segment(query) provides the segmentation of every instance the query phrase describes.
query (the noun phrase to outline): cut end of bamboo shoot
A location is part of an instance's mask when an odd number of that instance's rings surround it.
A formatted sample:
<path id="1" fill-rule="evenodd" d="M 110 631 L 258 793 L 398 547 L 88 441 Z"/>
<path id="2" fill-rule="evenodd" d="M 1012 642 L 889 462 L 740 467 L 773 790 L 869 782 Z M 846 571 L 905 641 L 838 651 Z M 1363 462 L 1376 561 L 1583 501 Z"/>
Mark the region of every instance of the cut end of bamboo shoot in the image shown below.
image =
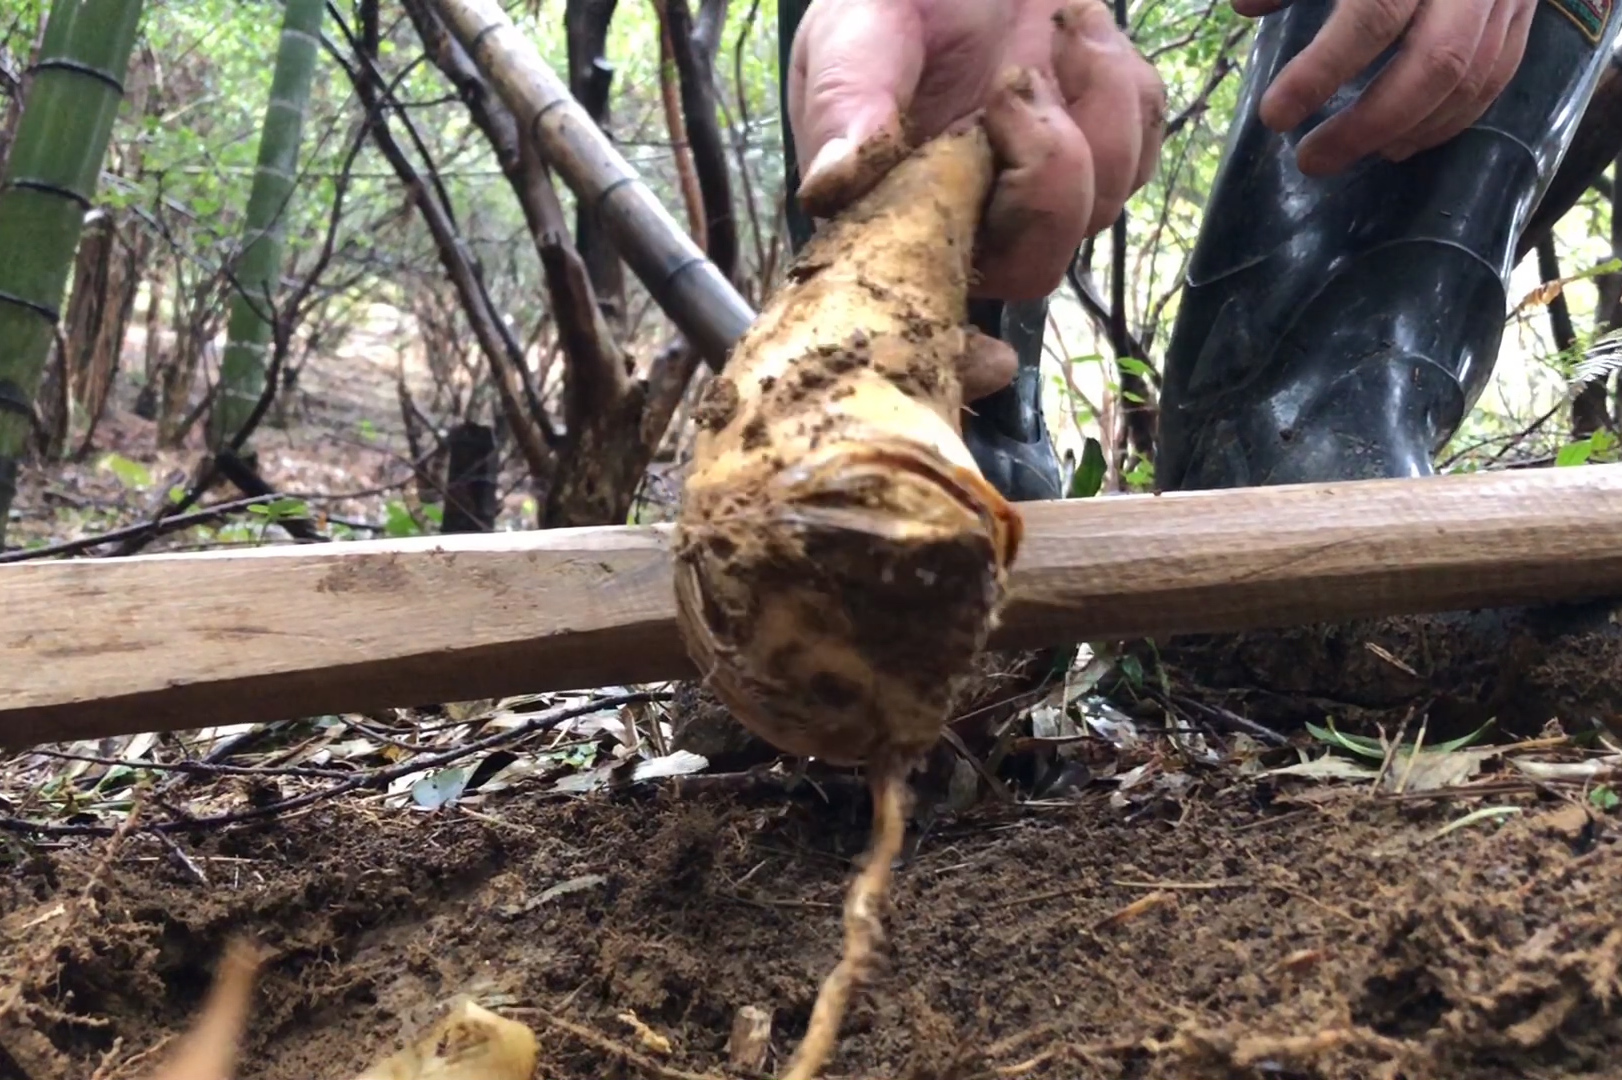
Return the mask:
<path id="1" fill-rule="evenodd" d="M 467 999 L 459 1000 L 437 1024 L 415 1041 L 367 1070 L 354 1080 L 530 1080 L 539 1058 L 539 1043 L 533 1031 L 523 1023 L 496 1014 Z"/>
<path id="2" fill-rule="evenodd" d="M 811 242 L 706 395 L 698 416 L 700 431 L 676 529 L 678 622 L 688 651 L 712 687 L 740 721 L 782 750 L 847 765 L 919 754 L 933 744 L 998 617 L 1021 534 L 1021 517 L 982 476 L 961 437 L 958 362 L 965 348 L 971 250 L 994 170 L 985 132 L 977 125 L 928 143 Z"/>

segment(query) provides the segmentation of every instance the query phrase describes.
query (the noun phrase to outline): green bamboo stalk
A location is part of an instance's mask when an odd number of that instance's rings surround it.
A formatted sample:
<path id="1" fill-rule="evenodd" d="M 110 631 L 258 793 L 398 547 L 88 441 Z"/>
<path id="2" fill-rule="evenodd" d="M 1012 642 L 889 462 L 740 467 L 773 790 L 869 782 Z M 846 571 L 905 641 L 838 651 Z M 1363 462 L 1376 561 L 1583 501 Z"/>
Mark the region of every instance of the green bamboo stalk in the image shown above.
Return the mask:
<path id="1" fill-rule="evenodd" d="M 243 252 L 234 269 L 239 289 L 233 293 L 218 394 L 210 416 L 209 443 L 216 449 L 233 439 L 249 419 L 265 388 L 267 355 L 273 328 L 270 318 L 280 276 L 287 210 L 297 181 L 296 169 L 303 125 L 315 66 L 326 0 L 287 0 L 273 77 L 261 133 L 256 170 L 244 221 Z"/>
<path id="2" fill-rule="evenodd" d="M 111 132 L 123 95 L 123 86 L 143 8 L 143 0 L 53 0 L 31 87 L 0 186 L 0 545 L 4 539 L 18 466 L 31 432 L 33 400 L 54 336 L 85 213 L 92 205 Z"/>

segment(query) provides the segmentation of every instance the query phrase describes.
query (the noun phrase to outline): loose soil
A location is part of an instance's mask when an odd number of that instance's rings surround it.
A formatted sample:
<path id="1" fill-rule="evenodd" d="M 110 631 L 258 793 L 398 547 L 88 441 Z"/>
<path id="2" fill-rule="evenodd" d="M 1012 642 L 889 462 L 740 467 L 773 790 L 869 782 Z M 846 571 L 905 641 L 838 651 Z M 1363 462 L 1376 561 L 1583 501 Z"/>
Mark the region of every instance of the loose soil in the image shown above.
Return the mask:
<path id="1" fill-rule="evenodd" d="M 896 877 L 887 967 L 854 1007 L 829 1075 L 896 1078 L 1402 1078 L 1614 1077 L 1622 1047 L 1622 867 L 1615 818 L 1554 797 L 1519 799 L 1522 815 L 1437 832 L 1469 809 L 1449 800 L 1378 801 L 1352 785 L 1281 786 L 1209 770 L 1181 795 L 1118 808 L 1095 786 L 1070 799 L 1015 806 L 986 801 L 915 835 Z M 129 1059 L 188 1026 L 229 934 L 248 931 L 273 950 L 256 995 L 240 1080 L 343 1080 L 426 1025 L 460 992 L 533 1025 L 543 1042 L 541 1076 L 610 1078 L 650 1073 L 549 1023 L 559 1017 L 634 1048 L 628 1012 L 674 1044 L 661 1067 L 730 1076 L 725 1047 L 736 1011 L 751 1004 L 774 1014 L 773 1071 L 803 1033 L 818 982 L 838 957 L 840 897 L 866 840 L 868 809 L 858 784 L 694 793 L 670 782 L 569 799 L 517 793 L 472 812 L 380 813 L 363 800 L 318 804 L 300 817 L 175 841 L 207 883 L 162 840 L 134 834 L 112 853 L 104 840 L 23 854 L 0 884 L 7 944 L 0 984 L 25 993 L 0 1026 L 0 1043 L 31 1080 L 137 1075 Z"/>

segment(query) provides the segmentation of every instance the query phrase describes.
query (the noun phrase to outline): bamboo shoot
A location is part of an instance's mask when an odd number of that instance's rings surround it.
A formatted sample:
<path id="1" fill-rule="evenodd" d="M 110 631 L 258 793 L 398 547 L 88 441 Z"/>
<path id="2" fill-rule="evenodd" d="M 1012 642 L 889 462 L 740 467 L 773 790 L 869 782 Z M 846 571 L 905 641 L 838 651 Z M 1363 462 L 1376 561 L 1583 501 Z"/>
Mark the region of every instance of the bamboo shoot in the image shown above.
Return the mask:
<path id="1" fill-rule="evenodd" d="M 1024 522 L 981 474 L 961 437 L 958 362 L 965 349 L 970 257 L 994 167 L 987 133 L 977 124 L 927 144 L 811 242 L 704 397 L 697 419 L 701 427 L 674 537 L 678 627 L 697 668 L 739 721 L 783 751 L 868 767 L 874 805 L 874 840 L 845 901 L 843 958 L 822 984 L 805 1037 L 783 1077 L 811 1080 L 831 1054 L 849 997 L 868 974 L 880 941 L 891 866 L 904 837 L 905 771 L 938 737 L 1000 613 Z"/>
<path id="2" fill-rule="evenodd" d="M 1007 571 L 1020 542 L 1022 519 L 981 475 L 961 438 L 957 361 L 964 348 L 970 251 L 993 171 L 989 145 L 980 126 L 936 139 L 895 170 L 880 187 L 814 239 L 706 394 L 696 417 L 701 427 L 675 533 L 677 625 L 699 670 L 742 723 L 783 750 L 842 764 L 909 758 L 932 746 L 975 655 L 983 648 L 1004 600 Z"/>

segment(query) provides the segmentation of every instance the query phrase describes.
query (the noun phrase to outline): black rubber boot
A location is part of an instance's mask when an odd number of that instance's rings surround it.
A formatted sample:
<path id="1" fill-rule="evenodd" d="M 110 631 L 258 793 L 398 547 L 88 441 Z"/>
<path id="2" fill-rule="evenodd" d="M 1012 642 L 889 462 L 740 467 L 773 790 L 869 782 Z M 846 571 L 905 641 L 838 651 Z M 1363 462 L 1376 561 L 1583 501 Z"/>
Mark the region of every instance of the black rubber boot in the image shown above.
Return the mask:
<path id="1" fill-rule="evenodd" d="M 1240 95 L 1238 109 L 1193 255 L 1165 365 L 1157 481 L 1163 491 L 1431 475 L 1434 455 L 1453 437 L 1490 376 L 1501 338 L 1516 241 L 1566 148 L 1616 38 L 1618 20 L 1602 0 L 1539 0 L 1523 63 L 1511 84 L 1479 122 L 1448 143 L 1398 164 L 1371 157 L 1330 178 L 1305 178 L 1295 166 L 1295 146 L 1314 127 L 1353 102 L 1395 49 L 1293 132 L 1275 135 L 1256 118 L 1259 99 L 1280 69 L 1318 33 L 1335 0 L 1297 0 L 1262 20 Z"/>
<path id="2" fill-rule="evenodd" d="M 1060 466 L 1042 413 L 1040 364 L 1047 311 L 1047 300 L 1026 303 L 1006 304 L 996 301 L 975 301 L 970 304 L 970 320 L 979 330 L 1012 346 L 1018 358 L 1018 372 L 1012 385 L 970 405 L 964 418 L 964 441 L 988 481 L 1006 498 L 1015 502 L 1057 499 L 1063 496 Z M 789 194 L 787 212 L 791 249 L 797 253 L 812 236 L 814 225 L 791 195 L 799 188 L 799 172 L 789 131 L 786 75 L 794 35 L 810 0 L 779 0 L 780 111 L 784 141 L 785 183 Z"/>

